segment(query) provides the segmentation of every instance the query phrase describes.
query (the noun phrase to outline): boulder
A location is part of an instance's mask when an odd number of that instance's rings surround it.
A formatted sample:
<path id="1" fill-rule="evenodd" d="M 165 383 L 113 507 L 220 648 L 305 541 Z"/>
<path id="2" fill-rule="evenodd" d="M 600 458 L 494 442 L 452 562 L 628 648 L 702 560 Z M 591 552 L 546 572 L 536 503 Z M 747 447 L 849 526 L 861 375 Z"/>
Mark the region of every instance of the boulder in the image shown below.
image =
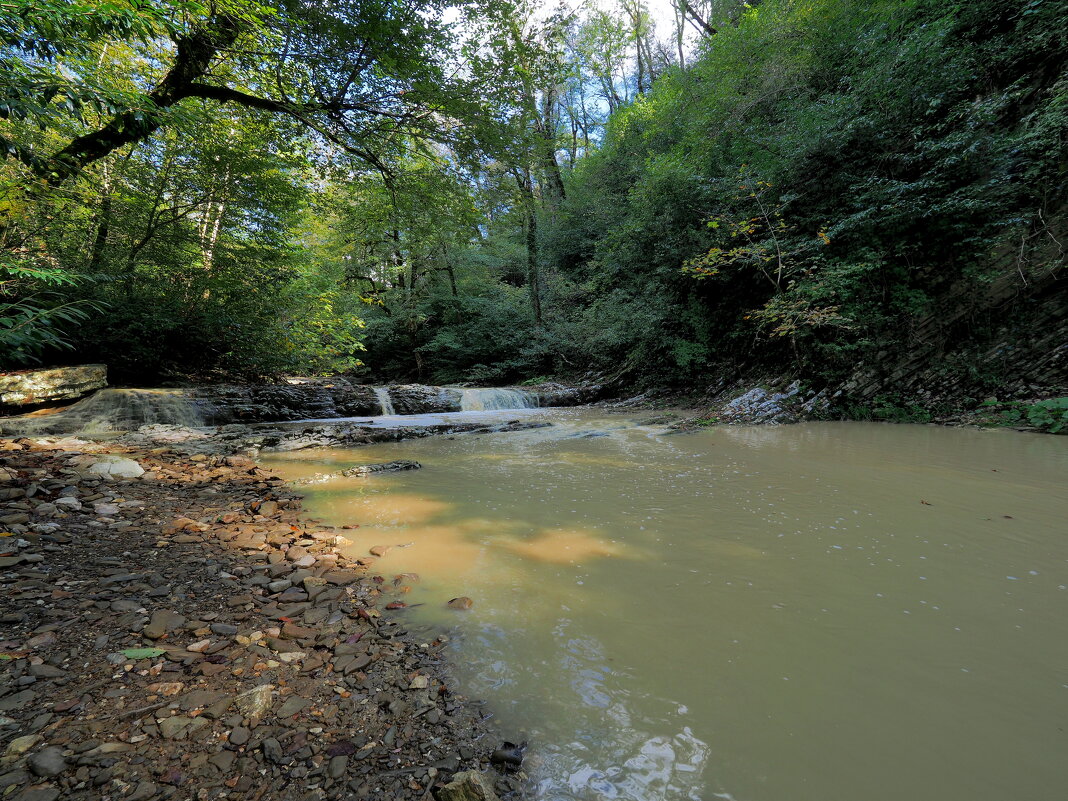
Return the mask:
<path id="1" fill-rule="evenodd" d="M 121 478 L 135 478 L 144 474 L 145 470 L 134 460 L 115 454 L 88 454 L 74 458 L 71 462 L 72 467 L 84 470 L 88 473 L 93 474 Z"/>
<path id="2" fill-rule="evenodd" d="M 23 371 L 0 374 L 0 406 L 19 406 L 36 405 L 59 401 L 76 399 L 88 393 L 107 386 L 106 366 L 102 364 L 92 364 L 79 366 Z"/>

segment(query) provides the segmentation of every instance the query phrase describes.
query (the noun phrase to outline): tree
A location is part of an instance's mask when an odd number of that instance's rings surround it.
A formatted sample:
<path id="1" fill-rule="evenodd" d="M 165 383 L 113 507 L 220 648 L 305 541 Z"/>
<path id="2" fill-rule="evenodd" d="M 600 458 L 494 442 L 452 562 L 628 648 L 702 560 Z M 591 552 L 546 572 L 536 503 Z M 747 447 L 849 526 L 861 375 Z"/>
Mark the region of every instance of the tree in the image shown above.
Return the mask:
<path id="1" fill-rule="evenodd" d="M 8 91 L 0 105 L 8 119 L 48 127 L 64 126 L 77 132 L 62 146 L 45 152 L 20 136 L 20 125 L 0 145 L 48 186 L 59 186 L 111 152 L 148 138 L 171 120 L 190 101 L 200 100 L 285 115 L 334 145 L 375 163 L 397 134 L 440 135 L 441 117 L 475 105 L 461 80 L 444 70 L 454 39 L 441 19 L 444 1 L 352 0 L 323 4 L 284 0 L 272 6 L 248 0 L 214 0 L 205 8 L 184 0 L 172 0 L 156 6 L 133 1 L 118 3 L 17 0 L 14 11 L 5 5 L 0 66 Z M 143 84 L 128 92 L 109 91 L 97 78 L 94 59 L 109 46 L 132 44 L 147 63 Z M 102 115 L 98 122 L 81 113 L 88 107 Z"/>

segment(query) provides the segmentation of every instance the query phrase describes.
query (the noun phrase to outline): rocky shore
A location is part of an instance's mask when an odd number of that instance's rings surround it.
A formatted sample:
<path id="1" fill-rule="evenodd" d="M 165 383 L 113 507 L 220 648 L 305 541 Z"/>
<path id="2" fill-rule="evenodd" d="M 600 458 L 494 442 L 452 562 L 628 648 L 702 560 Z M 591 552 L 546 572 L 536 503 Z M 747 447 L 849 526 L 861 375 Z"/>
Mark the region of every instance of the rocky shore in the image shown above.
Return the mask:
<path id="1" fill-rule="evenodd" d="M 446 636 L 407 630 L 399 601 L 417 576 L 375 576 L 372 557 L 349 559 L 340 552 L 347 533 L 307 520 L 283 482 L 242 455 L 209 454 L 144 435 L 124 443 L 0 441 L 0 796 L 9 801 L 203 799 L 461 799 L 516 795 L 520 780 L 491 770 L 490 757 L 498 745 L 479 706 L 455 694 L 443 655 Z"/>

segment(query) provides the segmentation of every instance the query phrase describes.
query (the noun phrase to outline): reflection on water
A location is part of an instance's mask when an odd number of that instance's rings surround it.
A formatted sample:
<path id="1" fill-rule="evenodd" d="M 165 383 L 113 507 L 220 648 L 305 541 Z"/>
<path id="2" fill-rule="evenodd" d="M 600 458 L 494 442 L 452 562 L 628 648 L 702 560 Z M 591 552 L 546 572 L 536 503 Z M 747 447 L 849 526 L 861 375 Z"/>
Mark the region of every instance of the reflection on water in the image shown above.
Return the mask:
<path id="1" fill-rule="evenodd" d="M 306 452 L 279 457 L 274 465 L 292 477 L 403 457 L 423 462 L 424 470 L 334 481 L 308 488 L 308 508 L 330 523 L 360 525 L 348 534 L 359 554 L 376 545 L 399 545 L 377 563 L 384 575 L 412 571 L 422 576 L 405 601 L 426 604 L 403 612 L 422 622 L 460 627 L 464 690 L 489 701 L 505 731 L 529 737 L 528 767 L 540 798 L 556 801 L 735 799 L 739 801 L 898 801 L 903 797 L 925 801 L 1046 801 L 1063 795 L 1068 704 L 1068 496 L 1065 492 L 1068 442 L 1062 438 L 913 426 L 818 424 L 776 428 L 725 428 L 669 436 L 624 417 L 570 410 L 551 412 L 554 428 L 494 435 L 428 439 L 345 451 Z M 476 604 L 467 614 L 444 609 L 444 600 L 469 595 Z"/>

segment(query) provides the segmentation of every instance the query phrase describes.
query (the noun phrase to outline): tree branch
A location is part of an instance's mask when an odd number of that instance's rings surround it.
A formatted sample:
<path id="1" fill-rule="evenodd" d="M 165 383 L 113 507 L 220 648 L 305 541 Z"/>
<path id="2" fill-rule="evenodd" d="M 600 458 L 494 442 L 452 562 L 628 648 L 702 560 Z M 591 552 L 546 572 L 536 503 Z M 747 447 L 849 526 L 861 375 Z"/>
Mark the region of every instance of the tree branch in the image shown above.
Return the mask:
<path id="1" fill-rule="evenodd" d="M 145 110 L 129 110 L 115 116 L 101 129 L 78 137 L 52 156 L 29 165 L 39 177 L 52 186 L 58 186 L 91 164 L 122 146 L 146 139 L 163 125 L 165 110 L 189 96 L 188 88 L 207 71 L 220 49 L 231 46 L 239 36 L 241 24 L 234 18 L 225 15 L 216 17 L 209 24 L 177 39 L 177 53 L 172 67 L 156 87 L 149 93 Z"/>
<path id="2" fill-rule="evenodd" d="M 695 21 L 708 36 L 714 36 L 718 32 L 716 28 L 699 16 L 691 4 L 686 0 L 680 0 L 685 12 L 689 14 L 691 18 Z"/>

